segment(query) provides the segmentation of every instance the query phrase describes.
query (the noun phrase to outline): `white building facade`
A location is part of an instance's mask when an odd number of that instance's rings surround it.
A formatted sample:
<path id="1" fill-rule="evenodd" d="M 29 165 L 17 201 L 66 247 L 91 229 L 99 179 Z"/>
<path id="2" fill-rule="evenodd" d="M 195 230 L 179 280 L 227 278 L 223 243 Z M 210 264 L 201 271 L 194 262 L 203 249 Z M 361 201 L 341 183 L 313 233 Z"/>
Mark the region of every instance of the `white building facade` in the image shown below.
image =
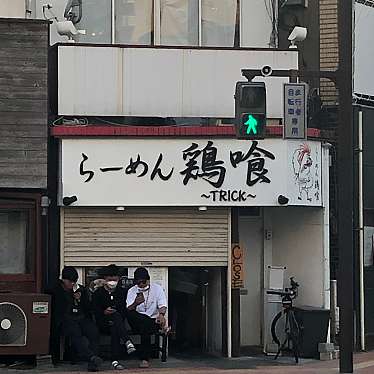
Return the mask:
<path id="1" fill-rule="evenodd" d="M 267 84 L 267 113 L 271 137 L 257 142 L 236 140 L 232 126 L 235 106 L 233 96 L 236 82 L 242 80 L 241 69 L 260 69 L 267 64 L 273 69 L 289 70 L 298 68 L 298 51 L 277 49 L 276 16 L 277 1 L 247 0 L 83 0 L 81 9 L 70 10 L 76 18 L 76 29 L 85 31 L 76 36 L 74 45 L 56 32 L 56 21 L 52 22 L 50 37 L 51 47 L 50 104 L 53 116 L 51 133 L 58 141 L 59 166 L 57 199 L 60 206 L 60 266 L 75 265 L 87 280 L 97 267 L 113 263 L 127 269 L 129 277 L 136 266 L 147 266 L 169 294 L 169 318 L 177 336 L 170 344 L 170 349 L 181 347 L 178 339 L 189 342 L 190 349 L 231 356 L 233 351 L 232 326 L 238 323 L 232 312 L 232 246 L 238 244 L 243 250 L 243 282 L 240 294 L 240 346 L 269 348 L 269 322 L 280 304 L 269 304 L 266 295 L 271 269 L 283 269 L 280 287 L 287 286 L 289 277 L 294 275 L 301 285 L 300 303 L 329 309 L 328 174 L 328 151 L 320 140 L 288 141 L 282 139 L 283 88 L 286 78 L 255 78 Z M 27 12 L 33 18 L 53 18 L 63 21 L 66 1 L 51 0 L 52 9 L 43 7 L 44 1 L 30 0 L 20 12 Z M 232 230 L 239 231 L 239 244 L 232 241 Z M 233 222 L 232 213 L 238 207 L 239 221 Z M 163 121 L 161 126 L 155 126 L 155 119 Z M 174 126 L 165 126 L 171 118 Z M 137 126 L 131 125 L 135 118 Z"/>

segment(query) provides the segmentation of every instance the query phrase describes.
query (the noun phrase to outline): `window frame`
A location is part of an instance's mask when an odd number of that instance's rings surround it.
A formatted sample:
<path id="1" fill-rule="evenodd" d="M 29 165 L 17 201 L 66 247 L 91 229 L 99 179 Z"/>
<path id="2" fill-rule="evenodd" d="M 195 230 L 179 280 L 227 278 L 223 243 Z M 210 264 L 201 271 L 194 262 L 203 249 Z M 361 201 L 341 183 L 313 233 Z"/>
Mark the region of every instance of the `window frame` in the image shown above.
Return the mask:
<path id="1" fill-rule="evenodd" d="M 151 31 L 151 43 L 144 46 L 162 46 L 161 41 L 161 0 L 152 0 L 152 17 L 153 19 Z M 224 48 L 240 48 L 241 44 L 241 0 L 236 0 L 237 4 L 237 14 L 235 26 L 235 30 L 234 45 L 231 47 L 217 47 L 217 49 Z M 116 8 L 115 4 L 116 0 L 111 0 L 111 8 L 112 12 L 111 17 L 111 44 L 117 44 L 116 41 Z M 198 0 L 198 45 L 188 47 L 210 47 L 208 46 L 202 46 L 202 0 Z M 181 47 L 180 45 L 175 47 Z"/>
<path id="2" fill-rule="evenodd" d="M 31 257 L 30 268 L 30 272 L 26 273 L 10 274 L 0 274 L 0 283 L 13 282 L 20 282 L 35 283 L 38 287 L 39 279 L 38 274 L 41 270 L 40 263 L 41 263 L 40 242 L 40 197 L 38 194 L 8 193 L 0 193 L 0 210 L 11 210 L 9 209 L 28 211 L 27 225 L 28 223 L 27 232 L 27 244 L 30 250 L 27 255 Z M 14 287 L 9 286 L 9 290 Z M 13 288 L 18 288 L 17 286 Z"/>

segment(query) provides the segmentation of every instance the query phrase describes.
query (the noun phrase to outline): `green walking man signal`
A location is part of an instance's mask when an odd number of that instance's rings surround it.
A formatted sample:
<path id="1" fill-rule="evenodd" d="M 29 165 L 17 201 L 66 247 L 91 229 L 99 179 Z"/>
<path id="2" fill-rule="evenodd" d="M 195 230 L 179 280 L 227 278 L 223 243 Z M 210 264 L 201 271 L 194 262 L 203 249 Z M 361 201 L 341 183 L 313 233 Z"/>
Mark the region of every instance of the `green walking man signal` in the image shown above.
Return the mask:
<path id="1" fill-rule="evenodd" d="M 258 130 L 257 131 L 258 121 L 251 115 L 249 115 L 248 118 L 248 120 L 244 123 L 247 127 L 246 133 L 249 135 L 252 133 L 255 135 L 257 134 Z"/>
<path id="2" fill-rule="evenodd" d="M 237 82 L 235 96 L 235 113 L 236 121 L 235 119 L 236 134 L 239 139 L 263 139 L 265 135 L 266 123 L 266 90 L 264 82 Z"/>

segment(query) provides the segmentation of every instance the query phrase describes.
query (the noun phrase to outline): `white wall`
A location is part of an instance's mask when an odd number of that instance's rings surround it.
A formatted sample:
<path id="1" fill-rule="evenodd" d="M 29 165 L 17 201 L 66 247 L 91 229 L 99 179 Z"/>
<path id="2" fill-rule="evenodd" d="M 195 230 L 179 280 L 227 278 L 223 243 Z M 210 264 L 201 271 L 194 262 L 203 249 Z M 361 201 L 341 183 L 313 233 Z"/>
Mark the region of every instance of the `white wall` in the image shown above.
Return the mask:
<path id="1" fill-rule="evenodd" d="M 240 244 L 243 249 L 244 255 L 244 290 L 246 294 L 240 295 L 240 312 L 241 346 L 257 346 L 261 344 L 261 338 L 262 320 L 261 316 L 263 295 L 262 297 L 262 272 L 263 250 L 263 228 L 262 217 L 240 217 L 239 224 L 239 232 Z"/>
<path id="2" fill-rule="evenodd" d="M 58 81 L 59 107 L 58 111 L 60 115 L 88 115 L 186 117 L 211 117 L 230 118 L 234 117 L 234 93 L 236 81 L 246 81 L 241 74 L 241 69 L 259 69 L 268 64 L 274 69 L 297 69 L 298 51 L 244 50 L 215 50 L 131 48 L 60 46 L 58 56 Z M 267 90 L 267 112 L 269 118 L 283 118 L 283 102 L 282 98 L 284 78 L 266 78 Z"/>
<path id="3" fill-rule="evenodd" d="M 272 240 L 272 265 L 277 266 L 287 266 L 286 274 L 285 286 L 289 286 L 289 277 L 294 276 L 300 285 L 299 294 L 295 305 L 308 305 L 318 307 L 324 306 L 324 265 L 323 261 L 324 255 L 323 251 L 324 243 L 323 228 L 324 230 L 323 215 L 323 209 L 318 208 L 284 207 L 277 208 L 265 208 L 268 214 L 272 216 L 273 239 Z"/>
<path id="4" fill-rule="evenodd" d="M 0 17 L 3 18 L 25 18 L 25 0 L 0 0 Z"/>

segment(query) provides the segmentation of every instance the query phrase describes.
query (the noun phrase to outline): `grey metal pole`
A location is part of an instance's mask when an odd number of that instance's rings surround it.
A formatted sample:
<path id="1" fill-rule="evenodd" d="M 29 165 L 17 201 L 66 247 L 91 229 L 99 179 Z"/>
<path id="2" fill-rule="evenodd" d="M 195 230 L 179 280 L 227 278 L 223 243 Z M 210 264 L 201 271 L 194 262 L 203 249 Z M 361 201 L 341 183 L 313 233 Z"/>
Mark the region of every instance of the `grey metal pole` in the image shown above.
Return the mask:
<path id="1" fill-rule="evenodd" d="M 338 301 L 340 308 L 340 373 L 353 373 L 353 343 L 354 339 L 353 294 L 354 277 L 353 279 L 354 257 L 353 204 L 354 200 L 353 177 L 353 136 L 352 81 L 352 32 L 353 0 L 338 0 L 338 7 L 339 64 L 338 75 L 339 101 L 338 155 L 338 195 L 339 211 L 338 218 L 339 256 Z"/>

